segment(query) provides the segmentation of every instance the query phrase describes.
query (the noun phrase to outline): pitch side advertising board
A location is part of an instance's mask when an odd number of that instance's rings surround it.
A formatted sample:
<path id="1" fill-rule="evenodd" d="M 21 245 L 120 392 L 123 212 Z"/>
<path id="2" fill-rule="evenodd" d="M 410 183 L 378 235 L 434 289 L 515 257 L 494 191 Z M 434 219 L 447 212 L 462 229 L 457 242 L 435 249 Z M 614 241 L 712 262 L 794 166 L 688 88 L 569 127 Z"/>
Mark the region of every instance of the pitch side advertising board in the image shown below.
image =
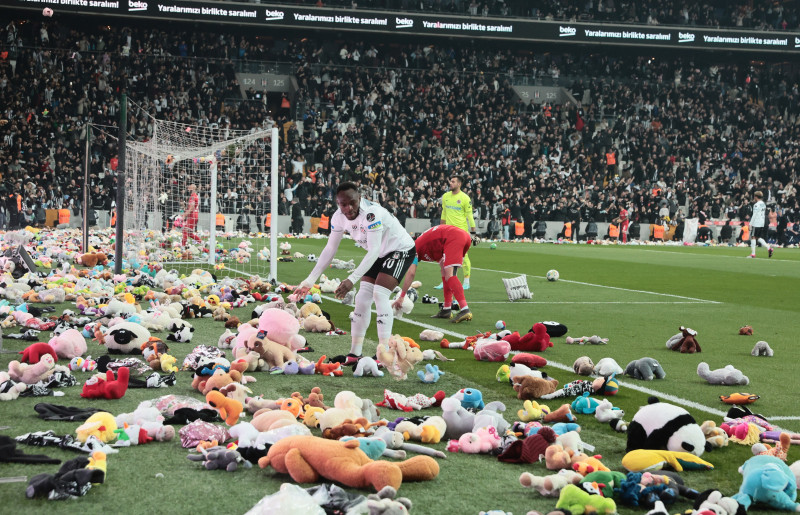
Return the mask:
<path id="1" fill-rule="evenodd" d="M 218 23 L 243 24 L 268 28 L 325 29 L 398 34 L 564 43 L 625 45 L 702 50 L 720 49 L 739 51 L 800 53 L 800 34 L 781 31 L 765 32 L 684 27 L 667 27 L 644 25 L 622 25 L 544 21 L 521 18 L 492 18 L 410 13 L 392 13 L 377 11 L 334 9 L 207 1 L 103 0 L 7 0 L 5 5 L 33 9 L 52 8 L 56 14 L 61 13 Z"/>

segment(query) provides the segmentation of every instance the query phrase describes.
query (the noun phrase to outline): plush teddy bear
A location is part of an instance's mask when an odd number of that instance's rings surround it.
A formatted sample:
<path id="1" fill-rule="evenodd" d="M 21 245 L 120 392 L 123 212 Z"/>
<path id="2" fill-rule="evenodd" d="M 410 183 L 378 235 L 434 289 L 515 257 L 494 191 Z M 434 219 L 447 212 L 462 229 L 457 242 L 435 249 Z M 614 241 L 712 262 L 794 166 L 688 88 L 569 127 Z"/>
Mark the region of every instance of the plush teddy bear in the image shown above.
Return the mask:
<path id="1" fill-rule="evenodd" d="M 768 455 L 758 455 L 747 460 L 738 470 L 744 477 L 738 493 L 731 496 L 747 511 L 754 503 L 767 505 L 772 508 L 788 511 L 800 511 L 800 503 L 796 503 L 797 487 L 795 476 L 789 466 L 777 457 Z"/>
<path id="2" fill-rule="evenodd" d="M 604 357 L 597 362 L 593 370 L 593 374 L 600 376 L 608 376 L 615 373 L 621 376 L 624 372 L 622 368 L 613 358 L 609 357 Z"/>
<path id="3" fill-rule="evenodd" d="M 653 358 L 645 357 L 629 362 L 625 369 L 625 375 L 638 379 L 649 381 L 655 379 L 664 379 L 666 374 L 658 361 Z"/>
<path id="4" fill-rule="evenodd" d="M 576 374 L 584 376 L 588 376 L 592 374 L 594 370 L 594 364 L 592 360 L 587 356 L 582 356 L 577 358 L 573 364 L 573 370 Z"/>
<path id="5" fill-rule="evenodd" d="M 697 369 L 697 373 L 699 377 L 705 380 L 710 384 L 719 385 L 749 385 L 749 378 L 731 364 L 719 369 L 711 370 L 706 362 L 699 362 Z"/>
<path id="6" fill-rule="evenodd" d="M 739 335 L 751 335 L 753 334 L 753 330 L 752 326 L 749 325 L 745 325 L 739 329 Z"/>
<path id="7" fill-rule="evenodd" d="M 758 341 L 751 352 L 751 355 L 758 357 L 761 356 L 772 357 L 774 354 L 774 352 L 766 341 Z"/>
<path id="8" fill-rule="evenodd" d="M 49 354 L 43 354 L 38 362 L 32 365 L 21 363 L 18 361 L 11 361 L 8 365 L 8 374 L 11 379 L 15 381 L 24 383 L 28 385 L 32 385 L 50 376 L 55 369 L 56 366 L 54 358 Z"/>
<path id="9" fill-rule="evenodd" d="M 424 372 L 421 370 L 417 372 L 418 378 L 424 383 L 434 383 L 438 381 L 441 376 L 445 374 L 445 372 L 439 369 L 438 365 L 433 365 L 429 363 L 425 365 L 425 370 Z"/>
<path id="10" fill-rule="evenodd" d="M 212 373 L 208 375 L 196 373 L 192 380 L 191 387 L 204 395 L 213 390 L 222 388 L 233 382 L 242 382 L 245 377 L 243 374 L 246 370 L 247 364 L 239 360 L 229 364 L 229 370 L 227 371 L 223 368 L 216 368 Z"/>
<path id="11" fill-rule="evenodd" d="M 324 333 L 331 330 L 331 322 L 322 315 L 310 315 L 302 319 L 303 328 L 305 331 L 317 333 Z"/>
<path id="12" fill-rule="evenodd" d="M 554 393 L 558 386 L 558 381 L 552 378 L 547 379 L 529 376 L 514 377 L 513 389 L 517 392 L 518 399 L 523 400 L 539 399 L 548 394 Z"/>
<path id="13" fill-rule="evenodd" d="M 4 371 L 0 371 L 0 401 L 10 401 L 18 398 L 20 393 L 24 392 L 27 388 L 27 384 L 23 382 L 19 382 L 12 380 L 9 374 Z"/>
<path id="14" fill-rule="evenodd" d="M 288 362 L 296 359 L 295 353 L 291 349 L 277 343 L 269 339 L 267 331 L 260 330 L 250 336 L 246 344 L 247 350 L 256 352 L 270 370 L 281 368 Z"/>
<path id="15" fill-rule="evenodd" d="M 678 351 L 682 353 L 698 353 L 702 351 L 696 339 L 697 331 L 687 327 L 681 326 L 680 328 L 680 332 L 668 339 L 665 346 L 671 350 Z"/>
<path id="16" fill-rule="evenodd" d="M 544 496 L 549 497 L 558 497 L 562 489 L 569 484 L 577 485 L 582 482 L 584 476 L 570 469 L 561 469 L 557 473 L 546 476 L 536 476 L 528 472 L 524 472 L 520 475 L 519 480 L 521 486 L 534 489 Z"/>
<path id="17" fill-rule="evenodd" d="M 112 370 L 107 370 L 105 376 L 99 374 L 92 377 L 85 382 L 81 393 L 81 397 L 91 399 L 101 398 L 110 399 L 118 399 L 124 396 L 128 388 L 129 379 L 130 373 L 128 367 L 122 367 L 118 369 L 116 378 Z"/>
<path id="18" fill-rule="evenodd" d="M 85 339 L 81 332 L 75 329 L 69 329 L 50 339 L 48 343 L 55 351 L 58 357 L 70 360 L 75 357 L 81 356 L 87 352 L 88 347 Z"/>
<path id="19" fill-rule="evenodd" d="M 20 362 L 28 364 L 33 364 L 38 363 L 43 355 L 48 354 L 53 357 L 54 361 L 58 361 L 58 355 L 51 345 L 43 342 L 38 342 L 30 345 L 20 352 L 21 355 Z"/>
<path id="20" fill-rule="evenodd" d="M 264 468 L 270 466 L 280 473 L 289 474 L 298 483 L 319 482 L 320 477 L 338 482 L 347 486 L 361 489 L 371 486 L 378 492 L 387 485 L 397 490 L 404 480 L 423 481 L 434 479 L 439 474 L 439 464 L 430 456 L 418 456 L 402 462 L 374 461 L 369 459 L 365 453 L 359 449 L 360 444 L 357 439 L 344 442 L 323 439 L 318 437 L 301 435 L 283 438 L 271 446 L 267 455 L 259 460 L 259 467 Z"/>
<path id="21" fill-rule="evenodd" d="M 377 357 L 380 362 L 395 379 L 406 379 L 408 373 L 416 364 L 422 360 L 422 352 L 419 348 L 411 345 L 399 335 L 392 335 L 387 344 L 379 344 L 376 351 Z"/>

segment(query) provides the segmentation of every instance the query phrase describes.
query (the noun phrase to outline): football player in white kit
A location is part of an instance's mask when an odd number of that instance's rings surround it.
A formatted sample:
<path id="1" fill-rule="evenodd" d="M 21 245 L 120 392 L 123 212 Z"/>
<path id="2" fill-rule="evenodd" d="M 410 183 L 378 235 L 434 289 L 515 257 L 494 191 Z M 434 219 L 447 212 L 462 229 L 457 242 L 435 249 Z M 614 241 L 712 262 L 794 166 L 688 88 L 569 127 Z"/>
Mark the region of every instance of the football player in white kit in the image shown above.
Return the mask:
<path id="1" fill-rule="evenodd" d="M 760 191 L 755 191 L 754 194 L 755 203 L 750 221 L 750 235 L 751 253 L 750 258 L 756 258 L 756 248 L 757 244 L 768 248 L 768 257 L 772 258 L 773 252 L 773 248 L 765 240 L 767 227 L 766 226 L 766 206 L 763 200 L 763 193 Z"/>
<path id="2" fill-rule="evenodd" d="M 383 207 L 361 198 L 356 183 L 346 182 L 339 185 L 336 195 L 337 209 L 330 219 L 330 233 L 327 244 L 321 253 L 314 268 L 306 279 L 300 283 L 294 293 L 303 298 L 333 260 L 345 232 L 354 239 L 356 245 L 367 250 L 367 254 L 353 272 L 340 285 L 335 292 L 336 298 L 342 299 L 360 279 L 361 285 L 355 297 L 355 304 L 351 324 L 351 348 L 346 365 L 355 362 L 361 355 L 365 335 L 370 323 L 372 303 L 375 304 L 379 344 L 387 345 L 392 334 L 393 316 L 390 295 L 414 260 L 416 254 L 414 241 L 397 219 Z"/>

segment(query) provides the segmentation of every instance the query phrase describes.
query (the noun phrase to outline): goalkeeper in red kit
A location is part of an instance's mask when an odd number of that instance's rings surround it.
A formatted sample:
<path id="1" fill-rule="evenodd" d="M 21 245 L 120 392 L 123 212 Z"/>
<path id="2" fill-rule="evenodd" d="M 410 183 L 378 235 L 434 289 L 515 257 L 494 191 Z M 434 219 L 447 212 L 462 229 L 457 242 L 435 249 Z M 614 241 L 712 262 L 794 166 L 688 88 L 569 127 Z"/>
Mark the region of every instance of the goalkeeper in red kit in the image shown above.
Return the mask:
<path id="1" fill-rule="evenodd" d="M 202 241 L 194 232 L 198 223 L 199 211 L 199 197 L 196 191 L 196 184 L 189 184 L 187 188 L 189 196 L 182 227 L 182 246 L 185 247 L 187 242 L 187 238 L 190 237 L 198 243 Z"/>
<path id="2" fill-rule="evenodd" d="M 394 309 L 399 309 L 406 294 L 415 276 L 418 260 L 433 262 L 439 262 L 441 269 L 444 298 L 443 308 L 431 318 L 440 318 L 449 319 L 454 323 L 458 323 L 472 319 L 472 314 L 467 304 L 463 287 L 456 274 L 458 267 L 462 266 L 463 260 L 465 255 L 472 245 L 472 240 L 469 233 L 457 227 L 448 225 L 440 225 L 431 228 L 418 237 L 415 242 L 417 256 L 406 273 L 401 292 L 393 304 Z M 458 303 L 460 309 L 458 313 L 453 314 L 451 308 L 453 296 Z"/>

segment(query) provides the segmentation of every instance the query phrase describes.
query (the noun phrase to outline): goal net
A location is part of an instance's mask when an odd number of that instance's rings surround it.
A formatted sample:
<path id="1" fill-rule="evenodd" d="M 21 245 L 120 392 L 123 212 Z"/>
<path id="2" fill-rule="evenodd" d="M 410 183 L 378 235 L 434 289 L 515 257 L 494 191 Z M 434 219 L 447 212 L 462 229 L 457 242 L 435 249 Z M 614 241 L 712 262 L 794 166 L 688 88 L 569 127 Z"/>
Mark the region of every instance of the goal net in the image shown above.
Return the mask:
<path id="1" fill-rule="evenodd" d="M 182 264 L 192 267 L 203 266 L 266 279 L 276 279 L 277 231 L 269 231 L 273 219 L 277 221 L 277 159 L 277 130 L 238 131 L 216 125 L 198 126 L 153 119 L 142 110 L 136 109 L 133 117 L 147 117 L 152 126 L 152 136 L 146 141 L 128 141 L 126 152 L 124 232 L 124 256 L 134 267 L 153 262 Z"/>

